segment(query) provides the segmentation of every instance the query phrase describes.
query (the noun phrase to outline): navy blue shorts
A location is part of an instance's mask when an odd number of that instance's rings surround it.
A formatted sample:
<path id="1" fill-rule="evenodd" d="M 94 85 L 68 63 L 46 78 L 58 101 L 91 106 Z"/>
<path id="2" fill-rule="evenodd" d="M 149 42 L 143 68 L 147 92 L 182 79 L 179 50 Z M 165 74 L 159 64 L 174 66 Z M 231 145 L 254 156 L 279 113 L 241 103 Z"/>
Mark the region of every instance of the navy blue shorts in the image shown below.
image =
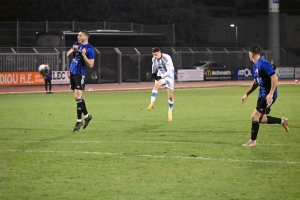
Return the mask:
<path id="1" fill-rule="evenodd" d="M 262 114 L 269 114 L 271 110 L 270 107 L 275 103 L 276 99 L 273 99 L 272 102 L 271 101 L 268 105 L 264 96 L 263 98 L 259 98 L 257 101 L 257 105 L 256 110 Z"/>
<path id="2" fill-rule="evenodd" d="M 84 90 L 85 88 L 84 78 L 86 77 L 82 76 L 78 76 L 71 73 L 70 74 L 70 84 L 71 90 Z"/>

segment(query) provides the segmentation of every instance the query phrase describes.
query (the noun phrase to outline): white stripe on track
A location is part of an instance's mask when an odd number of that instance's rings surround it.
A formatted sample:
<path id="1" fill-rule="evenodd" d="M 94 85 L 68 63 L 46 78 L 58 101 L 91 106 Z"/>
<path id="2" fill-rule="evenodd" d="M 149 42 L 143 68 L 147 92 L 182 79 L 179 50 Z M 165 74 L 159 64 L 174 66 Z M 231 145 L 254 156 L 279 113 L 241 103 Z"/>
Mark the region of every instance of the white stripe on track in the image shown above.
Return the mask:
<path id="1" fill-rule="evenodd" d="M 81 141 L 56 141 L 48 140 L 44 141 L 40 140 L 26 141 L 19 140 L 21 141 L 15 140 L 10 140 L 6 141 L 4 140 L 0 140 L 0 143 L 138 143 L 145 144 L 143 143 L 156 144 L 199 144 L 202 142 L 196 142 L 198 141 L 193 142 L 187 141 L 142 141 L 138 140 L 134 141 L 121 141 L 115 140 L 109 141 L 111 140 L 106 140 L 86 141 L 85 140 Z M 281 144 L 263 143 L 256 143 L 260 146 L 273 146 L 292 147 L 300 147 L 300 144 Z"/>
<path id="2" fill-rule="evenodd" d="M 74 154 L 89 154 L 102 155 L 123 156 L 142 157 L 146 157 L 162 159 L 183 159 L 204 160 L 220 161 L 231 162 L 240 162 L 261 163 L 269 163 L 288 164 L 300 164 L 300 162 L 298 161 L 287 161 L 267 160 L 244 160 L 236 159 L 218 158 L 204 157 L 200 157 L 176 156 L 155 155 L 141 154 L 134 155 L 134 154 L 121 153 L 103 152 L 98 152 L 78 151 L 64 151 L 44 150 L 7 150 L 10 152 L 15 152 L 36 153 L 60 153 L 67 154 L 65 153 Z"/>

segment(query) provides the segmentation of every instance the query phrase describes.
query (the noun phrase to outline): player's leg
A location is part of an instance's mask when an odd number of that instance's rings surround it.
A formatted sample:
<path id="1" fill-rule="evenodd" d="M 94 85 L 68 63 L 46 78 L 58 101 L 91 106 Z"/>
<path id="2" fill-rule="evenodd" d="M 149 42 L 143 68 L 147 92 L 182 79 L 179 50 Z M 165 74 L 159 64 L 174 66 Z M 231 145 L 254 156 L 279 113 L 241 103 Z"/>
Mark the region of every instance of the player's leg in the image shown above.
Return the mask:
<path id="1" fill-rule="evenodd" d="M 286 117 L 279 118 L 270 116 L 267 115 L 271 112 L 271 106 L 275 103 L 276 99 L 275 99 L 271 102 L 273 103 L 268 104 L 266 110 L 266 114 L 263 115 L 260 120 L 261 123 L 274 124 L 281 124 L 285 129 L 287 133 L 289 131 L 288 120 Z"/>
<path id="2" fill-rule="evenodd" d="M 256 146 L 256 139 L 258 134 L 259 126 L 259 121 L 262 115 L 265 114 L 266 104 L 266 100 L 263 98 L 259 98 L 257 102 L 257 106 L 254 110 L 251 117 L 252 122 L 251 131 L 251 136 L 250 140 L 246 143 L 241 146 Z"/>
<path id="3" fill-rule="evenodd" d="M 46 94 L 48 94 L 48 86 L 46 78 L 45 80 L 45 86 Z"/>
<path id="4" fill-rule="evenodd" d="M 76 101 L 77 107 L 77 121 L 76 123 L 73 131 L 79 130 L 83 125 L 82 120 L 82 103 L 83 105 L 81 97 L 82 95 L 82 90 L 78 89 L 75 89 L 74 92 L 74 96 Z"/>
<path id="5" fill-rule="evenodd" d="M 92 116 L 88 114 L 88 113 L 84 99 L 83 99 L 81 95 L 82 103 L 82 111 L 84 115 L 84 124 L 83 129 L 85 129 L 88 125 L 91 120 L 92 120 Z M 85 89 L 85 81 L 83 76 L 81 81 L 82 91 L 86 90 Z"/>
<path id="6" fill-rule="evenodd" d="M 169 89 L 169 88 L 167 89 L 168 93 L 168 120 L 169 122 L 172 121 L 172 112 L 174 104 L 174 89 Z"/>
<path id="7" fill-rule="evenodd" d="M 174 105 L 174 79 L 170 78 L 166 78 L 166 80 L 164 84 L 167 89 L 168 93 L 168 108 L 169 106 L 168 113 L 168 120 L 169 122 L 172 121 L 172 112 Z"/>
<path id="8" fill-rule="evenodd" d="M 159 87 L 163 84 L 162 79 L 158 81 L 155 80 L 155 83 L 153 89 L 151 93 L 151 100 L 150 104 L 147 109 L 150 111 L 151 110 L 154 108 L 154 103 L 156 99 L 158 92 Z"/>
<path id="9" fill-rule="evenodd" d="M 73 83 L 73 85 L 71 81 L 71 89 L 72 88 L 74 92 L 74 96 L 76 101 L 77 107 L 77 121 L 76 123 L 73 131 L 79 130 L 83 125 L 82 120 L 82 113 L 84 109 L 82 98 L 82 91 L 84 88 L 82 84 L 82 77 L 80 76 L 74 76 L 70 78 L 72 78 Z"/>
<path id="10" fill-rule="evenodd" d="M 52 91 L 52 84 L 51 80 L 47 81 L 49 82 L 49 91 L 50 95 L 52 93 L 51 89 Z"/>

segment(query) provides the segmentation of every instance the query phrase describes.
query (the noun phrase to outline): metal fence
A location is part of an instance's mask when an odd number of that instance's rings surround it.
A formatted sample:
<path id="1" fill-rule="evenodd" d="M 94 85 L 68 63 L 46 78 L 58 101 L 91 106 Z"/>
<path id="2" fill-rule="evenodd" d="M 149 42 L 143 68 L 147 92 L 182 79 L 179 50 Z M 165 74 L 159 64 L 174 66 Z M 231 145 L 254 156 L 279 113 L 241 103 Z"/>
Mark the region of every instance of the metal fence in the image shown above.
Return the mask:
<path id="1" fill-rule="evenodd" d="M 52 22 L 48 21 L 42 22 L 0 22 L 0 37 L 1 39 L 0 46 L 5 47 L 9 47 L 13 46 L 20 47 L 32 47 L 36 46 L 36 32 L 40 32 L 83 30 L 96 30 L 100 29 L 109 30 L 132 31 L 140 33 L 160 33 L 166 35 L 169 43 L 176 44 L 175 35 L 175 24 L 163 25 L 147 25 L 132 23 L 98 22 L 77 22 L 73 21 L 65 22 Z M 233 17 L 211 18 L 211 21 L 208 32 L 209 38 L 206 45 L 211 47 L 213 46 L 248 47 L 254 44 L 258 44 L 263 47 L 268 47 L 268 16 L 254 16 L 249 18 L 241 17 Z M 284 48 L 300 48 L 299 37 L 300 16 L 296 16 L 280 15 L 280 46 Z M 237 28 L 236 29 L 230 27 L 230 24 L 235 24 Z"/>
<path id="2" fill-rule="evenodd" d="M 87 83 L 102 83 L 143 82 L 151 80 L 151 60 L 152 58 L 151 47 L 141 47 L 137 48 L 127 47 L 121 48 L 95 48 L 96 55 L 93 69 L 87 68 Z M 0 72 L 27 72 L 37 71 L 39 65 L 47 62 L 53 71 L 68 71 L 71 58 L 65 57 L 69 48 L 0 48 Z M 248 50 L 245 48 L 215 48 L 195 47 L 191 48 L 187 47 L 164 47 L 161 52 L 169 54 L 172 58 L 174 64 L 175 70 L 189 68 L 193 67 L 195 63 L 202 61 L 216 62 L 221 63 L 229 69 L 242 68 L 251 68 L 252 66 L 248 56 Z M 281 66 L 295 66 L 299 67 L 300 58 L 282 49 L 281 54 Z M 269 61 L 272 53 L 266 50 L 262 52 L 262 56 Z"/>
<path id="3" fill-rule="evenodd" d="M 175 24 L 161 25 L 147 25 L 131 23 L 100 22 L 77 22 L 73 21 L 69 22 L 51 22 L 47 21 L 43 22 L 18 22 L 0 22 L 0 35 L 1 41 L 0 46 L 5 47 L 15 46 L 18 47 L 32 47 L 36 46 L 36 32 L 51 32 L 66 31 L 89 30 L 112 30 L 129 31 L 133 31 L 139 33 L 160 33 L 166 35 L 167 39 L 170 44 L 175 44 Z"/>

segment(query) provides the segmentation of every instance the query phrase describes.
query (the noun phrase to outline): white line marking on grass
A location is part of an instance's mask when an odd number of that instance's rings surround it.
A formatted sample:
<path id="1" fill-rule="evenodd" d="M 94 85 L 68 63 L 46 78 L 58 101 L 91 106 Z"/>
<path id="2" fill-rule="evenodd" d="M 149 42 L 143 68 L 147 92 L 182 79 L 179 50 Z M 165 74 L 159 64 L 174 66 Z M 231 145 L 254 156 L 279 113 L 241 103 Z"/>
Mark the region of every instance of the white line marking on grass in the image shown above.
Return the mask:
<path id="1" fill-rule="evenodd" d="M 115 140 L 109 141 L 111 140 L 106 140 L 86 141 L 85 140 L 81 141 L 55 141 L 47 140 L 43 141 L 41 140 L 25 141 L 19 140 L 21 141 L 15 140 L 11 140 L 4 141 L 6 140 L 0 140 L 0 143 L 138 143 L 145 144 L 143 143 L 156 144 L 200 144 L 203 142 L 199 142 L 195 141 L 194 142 L 188 141 L 142 141 L 138 140 L 134 141 L 121 141 Z M 282 144 L 262 143 L 256 143 L 260 146 L 273 146 L 292 147 L 300 147 L 300 144 Z"/>
<path id="2" fill-rule="evenodd" d="M 138 154 L 137 155 L 124 153 L 101 152 L 97 152 L 77 151 L 64 151 L 44 150 L 7 150 L 10 152 L 15 152 L 36 153 L 61 153 L 66 154 L 64 153 L 79 154 L 91 154 L 102 155 L 121 156 L 125 156 L 142 157 L 146 157 L 162 159 L 183 159 L 204 160 L 220 161 L 231 162 L 240 162 L 261 163 L 269 163 L 288 164 L 300 164 L 300 162 L 298 161 L 287 161 L 267 160 L 247 160 L 233 159 L 221 158 L 201 157 L 177 156 L 172 156 L 158 155 Z"/>

